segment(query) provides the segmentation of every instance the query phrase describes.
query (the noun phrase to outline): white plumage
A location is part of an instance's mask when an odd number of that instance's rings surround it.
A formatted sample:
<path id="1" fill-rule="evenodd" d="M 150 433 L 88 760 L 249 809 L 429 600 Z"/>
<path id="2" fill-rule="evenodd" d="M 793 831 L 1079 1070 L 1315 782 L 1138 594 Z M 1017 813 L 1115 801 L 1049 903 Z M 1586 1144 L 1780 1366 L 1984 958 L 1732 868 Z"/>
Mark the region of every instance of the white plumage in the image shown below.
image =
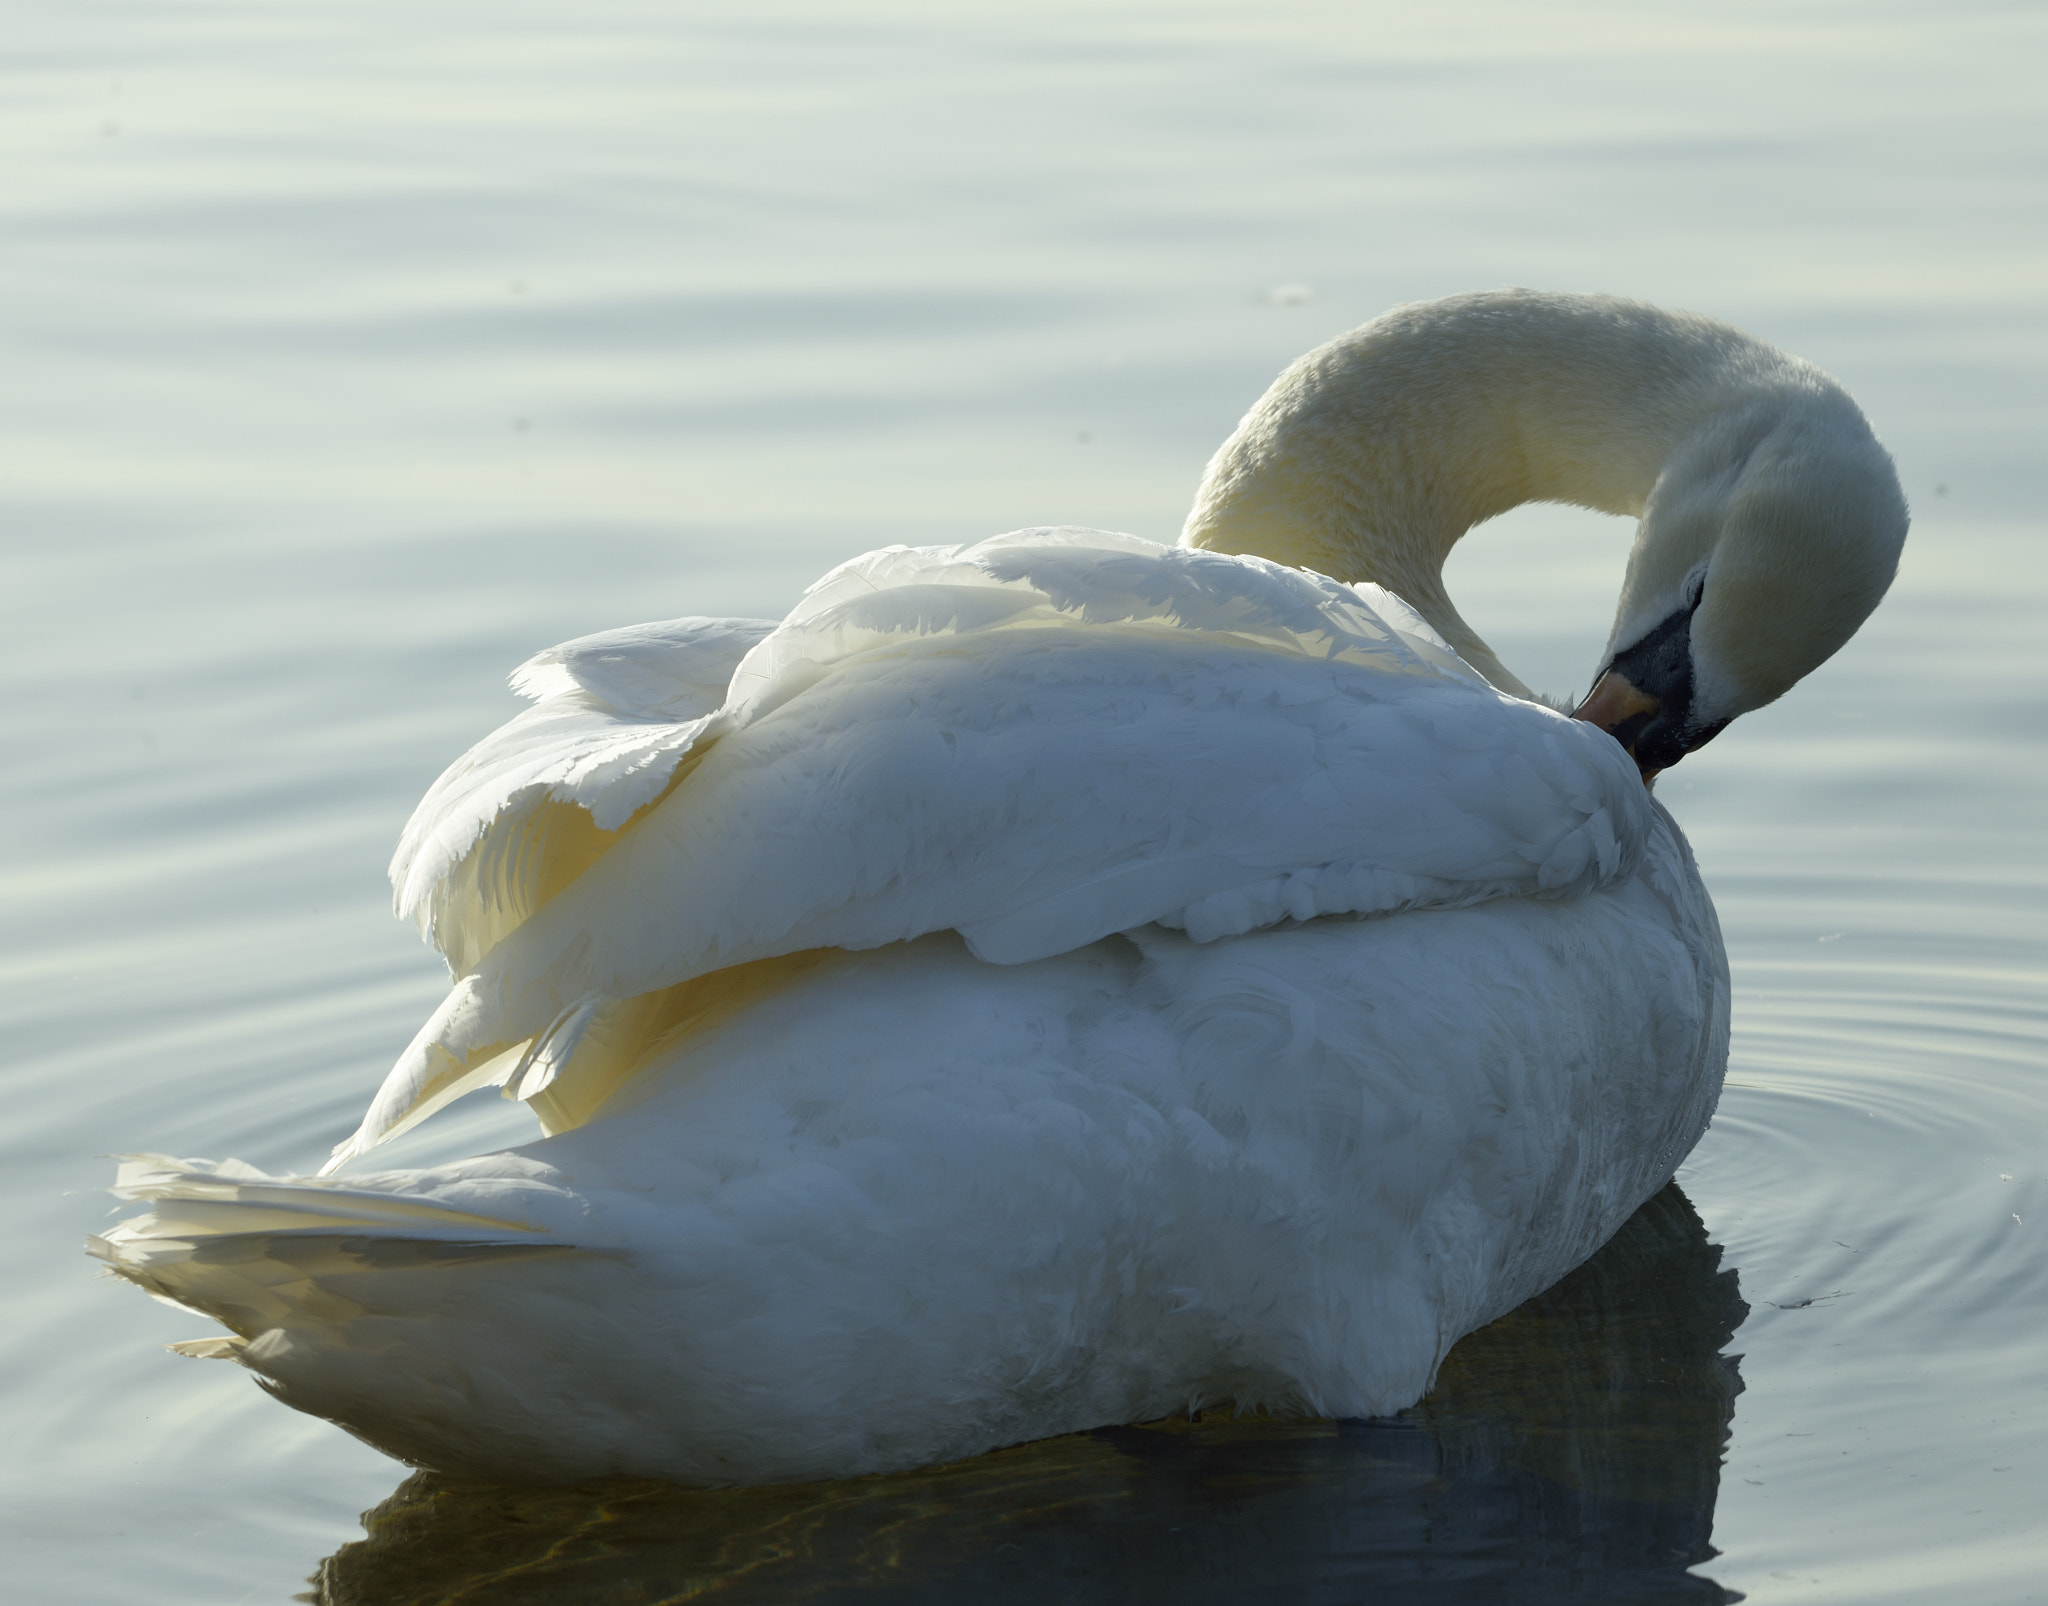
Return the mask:
<path id="1" fill-rule="evenodd" d="M 221 1320 L 236 1336 L 186 1347 L 239 1360 L 283 1398 L 412 1461 L 467 1474 L 766 1482 L 883 1470 L 1223 1400 L 1340 1415 L 1384 1415 L 1419 1398 L 1451 1343 L 1573 1268 L 1671 1175 L 1712 1114 L 1726 1052 L 1728 981 L 1714 916 L 1679 832 L 1609 732 L 1494 687 L 1425 618 L 1392 591 L 1246 557 L 1083 530 L 1029 530 L 956 549 L 886 549 L 834 569 L 782 623 L 685 619 L 589 637 L 539 655 L 514 678 L 538 702 L 447 771 L 409 823 L 391 869 L 400 905 L 447 955 L 457 980 L 329 1171 L 473 1088 L 496 1083 L 533 1106 L 549 1136 L 523 1148 L 428 1170 L 277 1180 L 232 1163 L 129 1161 L 119 1191 L 155 1205 L 95 1243 L 116 1271 Z M 1518 306 L 1524 325 L 1604 314 L 1693 326 L 1622 302 L 1499 296 L 1437 304 L 1437 334 Z M 1242 431 L 1214 464 L 1190 536 L 1223 547 L 1215 485 L 1247 485 Z M 1400 582 L 1403 544 L 1368 526 L 1352 533 L 1360 569 Z M 1303 453 L 1254 412 L 1272 474 L 1300 473 Z"/>

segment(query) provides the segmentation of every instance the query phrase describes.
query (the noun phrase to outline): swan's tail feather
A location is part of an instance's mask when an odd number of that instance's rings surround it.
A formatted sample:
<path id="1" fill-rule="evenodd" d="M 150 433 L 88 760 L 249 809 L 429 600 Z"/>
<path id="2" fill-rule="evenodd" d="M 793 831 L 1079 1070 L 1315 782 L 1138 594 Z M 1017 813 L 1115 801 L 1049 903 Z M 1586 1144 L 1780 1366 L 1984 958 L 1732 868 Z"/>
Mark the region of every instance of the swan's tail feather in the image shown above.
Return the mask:
<path id="1" fill-rule="evenodd" d="M 607 1420 L 624 1436 L 644 1405 L 631 1368 L 591 1381 L 588 1355 L 628 1339 L 637 1273 L 628 1251 L 570 1241 L 548 1227 L 467 1209 L 405 1190 L 423 1185 L 419 1172 L 343 1181 L 266 1175 L 245 1165 L 145 1156 L 126 1157 L 114 1192 L 152 1207 L 88 1241 L 89 1253 L 160 1300 L 209 1316 L 229 1331 L 168 1346 L 186 1357 L 235 1361 L 286 1404 L 332 1421 L 399 1460 L 477 1476 L 523 1466 L 547 1466 L 564 1420 Z M 613 1465 L 603 1444 L 571 1463 L 568 1476 L 594 1476 Z M 535 1179 L 532 1190 L 508 1189 L 546 1213 L 550 1183 Z"/>
<path id="2" fill-rule="evenodd" d="M 527 1223 L 457 1209 L 431 1199 L 303 1178 L 272 1177 L 234 1160 L 218 1163 L 144 1155 L 123 1158 L 113 1193 L 153 1204 L 152 1210 L 87 1240 L 88 1253 L 161 1300 L 208 1315 L 236 1335 L 174 1344 L 176 1352 L 204 1358 L 243 1359 L 248 1342 L 278 1326 L 344 1326 L 365 1312 L 363 1274 L 582 1252 Z"/>
<path id="3" fill-rule="evenodd" d="M 172 1353 L 199 1359 L 237 1359 L 241 1350 L 246 1347 L 247 1341 L 235 1334 L 169 1343 L 165 1348 Z"/>

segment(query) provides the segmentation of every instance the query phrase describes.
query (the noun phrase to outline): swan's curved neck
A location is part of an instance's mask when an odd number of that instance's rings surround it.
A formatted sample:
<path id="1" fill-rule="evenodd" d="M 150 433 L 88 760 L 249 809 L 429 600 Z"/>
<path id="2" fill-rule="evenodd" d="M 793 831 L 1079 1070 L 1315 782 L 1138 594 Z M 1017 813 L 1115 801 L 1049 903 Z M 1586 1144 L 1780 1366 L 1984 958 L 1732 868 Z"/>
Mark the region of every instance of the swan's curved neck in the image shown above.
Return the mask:
<path id="1" fill-rule="evenodd" d="M 1381 583 L 1407 600 L 1491 683 L 1514 696 L 1532 695 L 1460 617 L 1444 589 L 1442 567 L 1452 547 L 1474 525 L 1527 501 L 1558 501 L 1639 518 L 1661 472 L 1687 439 L 1727 413 L 1740 383 L 1788 366 L 1782 354 L 1720 323 L 1612 298 L 1511 292 L 1473 294 L 1399 309 L 1300 358 L 1276 382 L 1211 461 L 1182 536 L 1183 544 L 1259 555 L 1343 578 Z"/>

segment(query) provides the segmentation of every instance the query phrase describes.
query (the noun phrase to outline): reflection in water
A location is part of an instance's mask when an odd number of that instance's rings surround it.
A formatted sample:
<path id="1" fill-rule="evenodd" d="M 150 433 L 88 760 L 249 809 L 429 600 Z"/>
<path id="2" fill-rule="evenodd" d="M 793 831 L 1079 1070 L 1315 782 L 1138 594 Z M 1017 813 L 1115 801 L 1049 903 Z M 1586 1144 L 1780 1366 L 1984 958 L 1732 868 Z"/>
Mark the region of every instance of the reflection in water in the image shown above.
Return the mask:
<path id="1" fill-rule="evenodd" d="M 1124 1602 L 1137 1601 L 1722 1602 L 1740 1598 L 1684 1569 L 1708 1559 L 1719 1468 L 1741 1379 L 1722 1347 L 1748 1311 L 1690 1204 L 1674 1184 L 1645 1205 L 1602 1252 L 1558 1286 L 1456 1346 L 1427 1401 L 1389 1422 L 1283 1422 L 1210 1412 L 1197 1419 L 1065 1436 L 930 1470 L 818 1485 L 707 1491 L 624 1481 L 560 1491 L 458 1483 L 419 1473 L 365 1518 L 368 1535 L 323 1563 L 310 1598 L 324 1606 L 393 1606 L 683 1602 Z"/>

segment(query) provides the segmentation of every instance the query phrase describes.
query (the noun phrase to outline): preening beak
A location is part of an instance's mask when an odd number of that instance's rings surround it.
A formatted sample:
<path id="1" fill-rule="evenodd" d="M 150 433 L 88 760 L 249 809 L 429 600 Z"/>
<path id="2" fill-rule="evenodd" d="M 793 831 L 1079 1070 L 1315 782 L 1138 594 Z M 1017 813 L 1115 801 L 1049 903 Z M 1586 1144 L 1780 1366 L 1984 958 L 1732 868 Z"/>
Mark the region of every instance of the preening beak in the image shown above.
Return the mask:
<path id="1" fill-rule="evenodd" d="M 1692 721 L 1693 682 L 1690 629 L 1695 602 L 1670 616 L 1630 648 L 1618 653 L 1572 717 L 1590 722 L 1611 733 L 1635 759 L 1646 785 L 1660 772 L 1711 739 L 1728 723 L 1725 719 L 1702 727 Z"/>
<path id="2" fill-rule="evenodd" d="M 1573 718 L 1593 723 L 1615 737 L 1632 756 L 1636 756 L 1636 742 L 1642 731 L 1661 710 L 1660 700 L 1635 685 L 1618 670 L 1610 668 L 1600 678 L 1586 698 L 1573 713 Z M 1646 768 L 1637 760 L 1646 784 L 1659 772 L 1655 769 Z"/>

